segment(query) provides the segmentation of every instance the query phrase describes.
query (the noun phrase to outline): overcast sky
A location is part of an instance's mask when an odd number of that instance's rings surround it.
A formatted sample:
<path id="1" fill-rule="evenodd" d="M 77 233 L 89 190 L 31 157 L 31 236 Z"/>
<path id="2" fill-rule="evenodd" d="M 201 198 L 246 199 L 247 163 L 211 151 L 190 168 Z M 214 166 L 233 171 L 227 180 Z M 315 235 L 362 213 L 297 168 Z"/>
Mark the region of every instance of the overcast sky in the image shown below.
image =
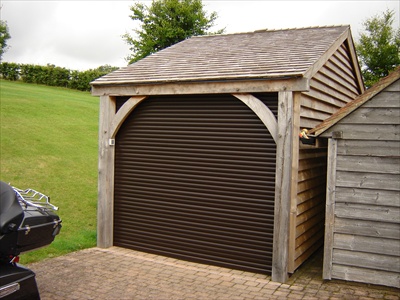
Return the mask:
<path id="1" fill-rule="evenodd" d="M 11 46 L 3 56 L 3 61 L 44 65 L 48 63 L 71 69 L 84 70 L 101 66 L 106 64 L 119 67 L 128 65 L 125 58 L 129 55 L 129 47 L 123 40 L 121 36 L 126 32 L 131 33 L 137 24 L 129 18 L 130 12 L 129 8 L 135 2 L 143 2 L 149 6 L 152 1 L 72 1 L 38 1 L 0 0 L 1 6 L 1 19 L 7 21 L 12 38 L 7 43 Z M 388 9 L 395 11 L 395 22 L 394 26 L 399 27 L 400 0 L 361 1 L 338 1 L 277 1 L 261 0 L 255 1 L 233 0 L 203 1 L 206 9 L 209 13 L 215 10 L 218 14 L 217 25 L 214 30 L 226 27 L 226 33 L 247 32 L 262 29 L 274 29 L 347 24 L 351 26 L 353 37 L 356 41 L 360 31 L 364 29 L 363 22 L 370 17 L 381 14 Z"/>

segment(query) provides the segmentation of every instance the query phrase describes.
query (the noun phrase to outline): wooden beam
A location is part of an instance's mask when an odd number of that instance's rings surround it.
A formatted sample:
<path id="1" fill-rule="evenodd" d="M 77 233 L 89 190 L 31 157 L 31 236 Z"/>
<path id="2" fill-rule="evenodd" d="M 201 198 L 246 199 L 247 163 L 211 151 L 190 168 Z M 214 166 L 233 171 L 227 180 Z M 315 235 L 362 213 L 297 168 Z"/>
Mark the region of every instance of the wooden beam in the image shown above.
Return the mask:
<path id="1" fill-rule="evenodd" d="M 289 233 L 288 268 L 288 273 L 293 273 L 296 267 L 295 262 L 296 257 L 295 254 L 296 244 L 295 246 L 296 238 L 296 224 L 298 201 L 298 184 L 299 162 L 300 150 L 298 133 L 300 132 L 300 115 L 301 97 L 301 93 L 294 93 L 293 98 L 293 124 L 292 128 L 294 134 L 292 136 L 292 155 L 291 182 L 290 210 Z"/>
<path id="2" fill-rule="evenodd" d="M 99 135 L 99 147 L 98 178 L 98 202 L 97 243 L 97 247 L 106 248 L 113 246 L 113 217 L 114 213 L 113 206 L 114 166 L 114 146 L 110 145 L 109 141 L 110 135 L 110 126 L 115 114 L 116 106 L 116 101 L 112 97 L 106 96 L 100 96 L 100 112 Z"/>
<path id="3" fill-rule="evenodd" d="M 240 100 L 250 108 L 260 119 L 267 128 L 276 143 L 277 137 L 277 120 L 272 112 L 262 101 L 250 94 L 240 94 L 234 93 L 233 96 Z"/>
<path id="4" fill-rule="evenodd" d="M 146 99 L 146 96 L 134 96 L 130 98 L 129 98 L 117 112 L 113 118 L 113 119 L 110 126 L 110 139 L 114 139 L 119 129 L 125 120 L 137 105 L 145 99 Z"/>
<path id="5" fill-rule="evenodd" d="M 272 280 L 279 282 L 286 282 L 288 278 L 288 248 L 289 226 L 290 221 L 289 216 L 291 200 L 291 183 L 293 152 L 292 153 L 293 143 L 293 96 L 292 92 L 278 92 L 278 127 L 277 142 L 276 165 L 275 200 L 274 223 L 273 246 L 272 269 Z"/>
<path id="6" fill-rule="evenodd" d="M 365 90 L 364 82 L 362 76 L 359 61 L 358 63 L 358 58 L 353 41 L 350 29 L 349 31 L 347 40 L 348 47 L 350 52 L 351 62 L 353 66 L 353 69 L 355 73 L 357 82 L 359 86 L 360 90 L 360 94 L 362 94 Z"/>
<path id="7" fill-rule="evenodd" d="M 327 279 L 330 280 L 332 276 L 333 242 L 334 232 L 333 233 L 334 227 L 335 199 L 336 183 L 336 170 L 337 148 L 337 140 L 333 139 L 329 139 L 328 144 L 327 181 L 326 203 L 325 232 L 324 250 L 323 269 L 323 279 Z"/>
<path id="8" fill-rule="evenodd" d="M 122 96 L 167 95 L 190 94 L 223 94 L 244 93 L 267 92 L 292 91 L 309 91 L 309 80 L 302 77 L 294 77 L 292 78 L 281 78 L 244 80 L 236 81 L 227 81 L 191 82 L 181 82 L 169 83 L 167 82 L 142 84 L 144 83 L 113 83 L 98 85 L 92 85 L 92 96 L 98 96 L 106 95 L 115 96 Z"/>

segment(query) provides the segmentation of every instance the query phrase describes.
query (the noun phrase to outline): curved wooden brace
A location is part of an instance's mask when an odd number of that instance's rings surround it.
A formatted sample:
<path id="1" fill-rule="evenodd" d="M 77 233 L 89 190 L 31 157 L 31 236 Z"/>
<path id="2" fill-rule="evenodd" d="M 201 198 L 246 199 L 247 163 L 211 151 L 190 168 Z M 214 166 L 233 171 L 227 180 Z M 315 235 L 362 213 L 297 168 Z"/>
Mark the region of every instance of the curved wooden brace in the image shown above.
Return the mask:
<path id="1" fill-rule="evenodd" d="M 142 101 L 148 97 L 146 96 L 133 96 L 129 98 L 117 112 L 113 118 L 111 123 L 109 133 L 110 131 L 110 139 L 114 139 L 119 129 L 125 120 L 137 105 Z"/>
<path id="2" fill-rule="evenodd" d="M 276 144 L 277 141 L 277 129 L 278 131 L 277 121 L 273 113 L 262 101 L 250 94 L 231 94 L 235 97 L 240 100 L 250 108 L 260 119 L 267 128 Z"/>

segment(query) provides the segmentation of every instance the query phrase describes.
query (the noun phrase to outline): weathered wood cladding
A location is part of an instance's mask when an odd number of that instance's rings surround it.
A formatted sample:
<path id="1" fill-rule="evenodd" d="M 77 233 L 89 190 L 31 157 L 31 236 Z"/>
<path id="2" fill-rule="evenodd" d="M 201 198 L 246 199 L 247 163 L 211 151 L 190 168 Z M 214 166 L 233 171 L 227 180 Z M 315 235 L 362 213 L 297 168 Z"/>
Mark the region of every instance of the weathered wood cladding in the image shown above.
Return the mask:
<path id="1" fill-rule="evenodd" d="M 293 231 L 291 235 L 294 239 L 290 244 L 292 256 L 289 269 L 291 273 L 299 266 L 313 253 L 323 245 L 324 230 L 325 198 L 326 176 L 326 160 L 327 152 L 326 148 L 316 148 L 312 149 L 300 149 L 299 155 L 298 176 L 296 203 L 291 209 L 292 219 L 291 230 Z"/>
<path id="2" fill-rule="evenodd" d="M 312 128 L 327 118 L 339 109 L 352 100 L 361 93 L 360 89 L 357 83 L 357 79 L 351 64 L 350 54 L 347 46 L 344 42 L 327 62 L 310 80 L 310 91 L 302 93 L 301 109 L 300 114 L 301 119 L 300 124 L 302 128 Z"/>
<path id="3" fill-rule="evenodd" d="M 308 147 L 300 145 L 297 181 L 297 194 L 293 195 L 291 210 L 290 243 L 290 256 L 289 271 L 293 272 L 299 266 L 316 250 L 322 246 L 324 237 L 325 194 L 326 188 L 326 173 L 327 149 Z M 310 91 L 300 93 L 300 123 L 299 128 L 311 128 L 326 119 L 361 93 L 356 74 L 352 65 L 351 56 L 348 45 L 344 42 L 310 80 Z"/>
<path id="4" fill-rule="evenodd" d="M 332 222 L 332 231 L 326 232 L 324 266 L 324 278 L 329 279 L 333 278 L 392 286 L 400 288 L 400 141 L 399 137 L 400 115 L 400 105 L 399 101 L 400 81 L 399 80 L 375 96 L 354 111 L 324 133 L 328 137 L 335 131 L 342 131 L 343 139 L 333 140 L 328 151 L 333 151 L 337 154 L 330 156 L 328 175 L 335 179 L 328 182 L 328 190 L 334 191 L 328 197 L 327 203 L 331 203 L 333 209 L 328 209 L 326 218 Z M 336 144 L 337 150 L 331 147 Z"/>
<path id="5" fill-rule="evenodd" d="M 369 141 L 364 144 L 369 149 L 373 148 L 366 145 L 370 142 L 373 143 L 381 142 L 381 147 L 390 148 L 389 151 L 393 151 L 393 143 L 400 140 L 400 122 L 400 113 L 398 92 L 381 92 L 372 99 L 360 107 L 350 115 L 341 120 L 340 124 L 336 125 L 325 134 L 327 136 L 334 131 L 340 131 L 344 134 L 342 138 L 348 142 L 352 140 L 362 140 Z M 380 156 L 388 156 L 383 150 Z M 372 151 L 379 151 L 379 148 Z"/>

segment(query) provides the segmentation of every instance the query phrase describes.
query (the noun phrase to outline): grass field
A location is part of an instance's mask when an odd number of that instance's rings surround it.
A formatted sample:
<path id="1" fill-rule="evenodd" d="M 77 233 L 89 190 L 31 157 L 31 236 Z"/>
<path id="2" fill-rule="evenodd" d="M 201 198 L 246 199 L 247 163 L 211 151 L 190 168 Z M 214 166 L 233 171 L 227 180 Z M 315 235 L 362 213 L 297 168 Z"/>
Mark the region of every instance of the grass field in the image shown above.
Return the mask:
<path id="1" fill-rule="evenodd" d="M 60 234 L 50 246 L 21 255 L 21 263 L 25 264 L 43 259 L 94 246 L 96 242 L 97 169 L 98 137 L 98 97 L 92 97 L 90 93 L 60 88 L 0 80 L 0 179 L 15 186 L 25 189 L 29 187 L 49 195 L 53 204 L 59 207 L 59 214 L 63 222 L 63 227 Z"/>

